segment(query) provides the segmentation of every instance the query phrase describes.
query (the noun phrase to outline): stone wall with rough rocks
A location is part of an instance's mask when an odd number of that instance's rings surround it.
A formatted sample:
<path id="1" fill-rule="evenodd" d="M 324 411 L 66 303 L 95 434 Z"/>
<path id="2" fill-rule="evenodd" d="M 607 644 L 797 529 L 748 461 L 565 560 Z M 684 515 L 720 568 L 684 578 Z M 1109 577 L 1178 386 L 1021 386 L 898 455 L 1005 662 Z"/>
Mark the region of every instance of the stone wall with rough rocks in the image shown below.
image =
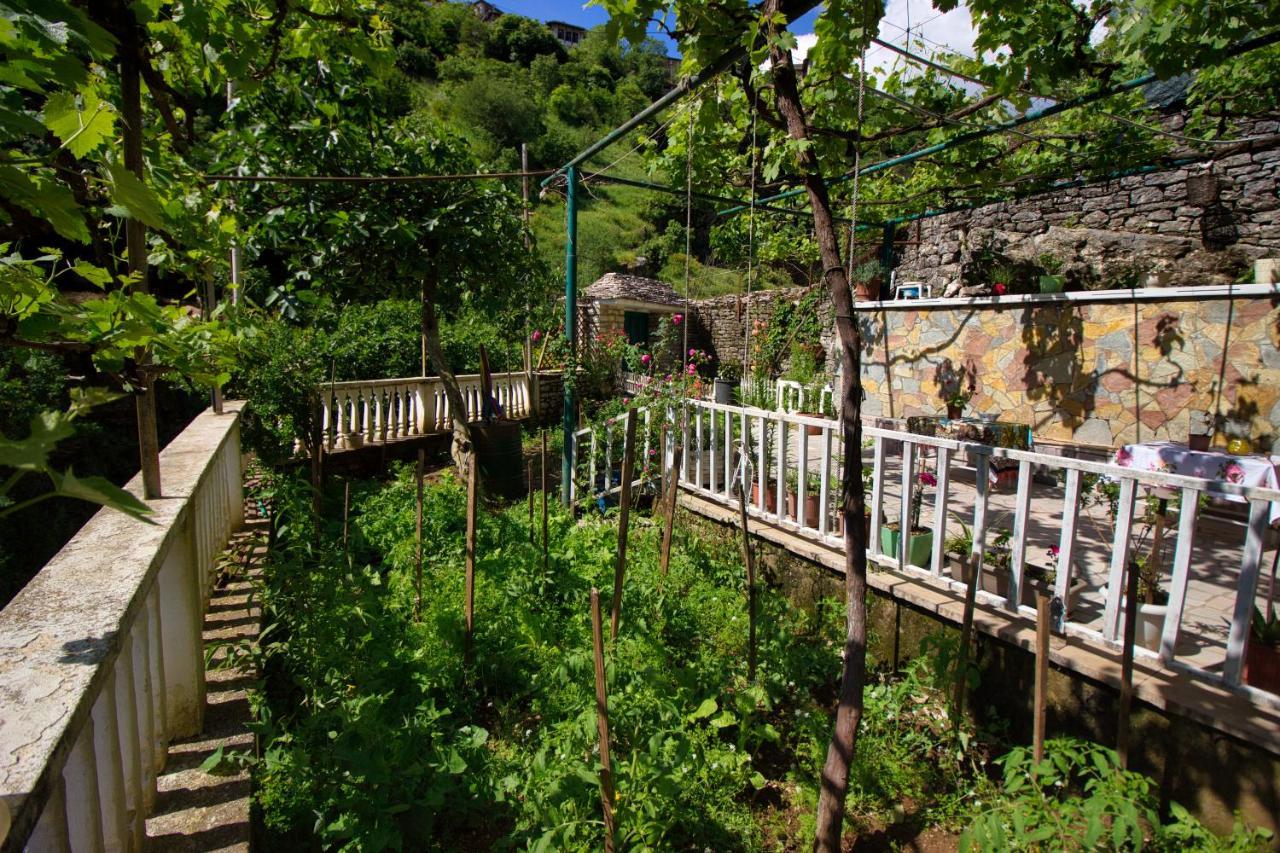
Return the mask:
<path id="1" fill-rule="evenodd" d="M 690 329 L 692 345 L 704 349 L 720 364 L 743 365 L 745 334 L 748 323 L 754 324 L 758 321 L 769 322 L 781 301 L 798 302 L 805 292 L 804 288 L 789 289 L 757 291 L 748 296 L 729 295 L 692 302 L 689 309 L 694 322 Z M 829 303 L 825 299 L 822 303 L 824 333 L 821 341 L 829 353 L 834 340 L 834 329 L 831 322 Z"/>
<path id="2" fill-rule="evenodd" d="M 1280 147 L 1248 153 L 1239 153 L 1184 167 L 1129 176 L 938 216 L 907 225 L 899 233 L 898 281 L 921 281 L 930 285 L 934 296 L 972 295 L 991 292 L 991 261 L 1033 272 L 1041 255 L 1049 254 L 1063 262 L 1069 289 L 1097 289 L 1121 286 L 1223 284 L 1238 280 L 1256 258 L 1280 256 Z M 1210 201 L 1187 184 L 1210 172 L 1214 177 L 1216 201 Z M 1263 136 L 1280 132 L 1280 121 L 1257 121 L 1241 132 Z"/>
<path id="3" fill-rule="evenodd" d="M 1166 302 L 1031 302 L 1005 307 L 947 307 L 866 311 L 862 316 L 868 348 L 864 353 L 864 412 L 869 416 L 899 417 L 946 413 L 943 387 L 954 387 L 957 371 L 974 376 L 974 393 L 964 413 L 1029 424 L 1039 439 L 1105 447 L 1161 439 L 1186 440 L 1191 412 L 1206 411 L 1226 429 L 1236 420 L 1260 446 L 1269 447 L 1280 426 L 1280 299 L 1239 297 Z"/>
<path id="4" fill-rule="evenodd" d="M 543 371 L 532 374 L 531 400 L 533 424 L 537 426 L 551 426 L 561 421 L 563 410 L 563 377 L 560 371 Z"/>

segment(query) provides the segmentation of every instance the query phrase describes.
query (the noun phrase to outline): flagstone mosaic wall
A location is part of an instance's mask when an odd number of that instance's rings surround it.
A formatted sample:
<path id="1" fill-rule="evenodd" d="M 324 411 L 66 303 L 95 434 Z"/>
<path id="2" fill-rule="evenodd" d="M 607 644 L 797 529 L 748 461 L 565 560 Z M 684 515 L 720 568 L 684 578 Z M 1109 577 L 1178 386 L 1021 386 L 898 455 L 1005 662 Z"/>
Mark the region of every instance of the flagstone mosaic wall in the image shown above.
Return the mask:
<path id="1" fill-rule="evenodd" d="M 1280 316 L 1276 299 L 1240 298 L 1175 302 L 1029 303 L 1007 308 L 975 307 L 862 312 L 867 348 L 864 357 L 865 414 L 893 417 L 945 413 L 944 387 L 966 386 L 973 376 L 973 395 L 964 413 L 1028 423 L 1039 439 L 1109 447 L 1125 443 L 1163 439 L 1186 440 L 1192 411 L 1234 421 L 1259 447 L 1269 447 L 1280 428 Z"/>
<path id="2" fill-rule="evenodd" d="M 944 387 L 966 386 L 973 376 L 973 395 L 964 413 L 1029 424 L 1038 439 L 1107 447 L 1138 441 L 1165 439 L 1185 441 L 1192 412 L 1207 412 L 1224 428 L 1238 429 L 1265 449 L 1280 433 L 1280 300 L 1241 297 L 1164 302 L 1068 302 L 859 311 L 866 345 L 863 356 L 864 413 L 876 417 L 945 414 Z M 727 363 L 741 363 L 745 320 L 771 318 L 776 300 L 800 298 L 801 290 L 753 293 L 749 307 L 733 296 L 701 301 L 692 306 L 700 345 Z M 839 361 L 828 309 L 824 308 L 827 331 L 821 336 L 831 369 Z"/>

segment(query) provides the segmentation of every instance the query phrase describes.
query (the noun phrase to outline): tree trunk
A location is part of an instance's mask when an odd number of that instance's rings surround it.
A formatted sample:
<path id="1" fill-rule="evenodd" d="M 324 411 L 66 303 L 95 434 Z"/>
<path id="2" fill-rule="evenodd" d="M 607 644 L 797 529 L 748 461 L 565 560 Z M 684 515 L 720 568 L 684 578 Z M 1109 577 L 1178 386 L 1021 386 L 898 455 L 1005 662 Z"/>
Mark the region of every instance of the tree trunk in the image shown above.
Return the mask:
<path id="1" fill-rule="evenodd" d="M 823 769 L 814 848 L 821 851 L 839 851 L 849 772 L 863 709 L 866 657 L 866 566 L 865 499 L 861 475 L 861 431 L 860 334 L 853 313 L 853 300 L 840 255 L 839 242 L 828 193 L 814 151 L 806 146 L 796 157 L 813 213 L 815 235 L 834 309 L 836 329 L 842 352 L 841 421 L 845 458 L 842 482 L 847 627 L 841 684 L 834 730 Z M 780 0 L 766 0 L 762 16 L 769 23 L 770 55 L 777 108 L 793 141 L 809 139 L 809 130 L 799 96 L 796 73 L 790 52 L 777 43 Z"/>
<path id="2" fill-rule="evenodd" d="M 434 366 L 444 388 L 449 407 L 453 434 L 451 454 L 461 476 L 466 477 L 473 460 L 474 452 L 466 415 L 466 407 L 455 375 L 444 354 L 439 335 L 439 324 L 434 305 L 436 296 L 438 272 L 432 260 L 422 278 L 421 293 L 421 323 L 424 351 Z"/>

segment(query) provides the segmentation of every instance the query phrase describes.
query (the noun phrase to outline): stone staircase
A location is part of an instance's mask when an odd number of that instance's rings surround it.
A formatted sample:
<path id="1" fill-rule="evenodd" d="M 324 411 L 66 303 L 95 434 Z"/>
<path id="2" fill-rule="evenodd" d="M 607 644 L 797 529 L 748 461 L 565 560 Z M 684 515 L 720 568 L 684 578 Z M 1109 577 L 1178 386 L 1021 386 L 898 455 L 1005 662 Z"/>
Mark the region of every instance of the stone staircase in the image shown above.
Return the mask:
<path id="1" fill-rule="evenodd" d="M 247 727 L 251 719 L 247 691 L 256 675 L 241 655 L 247 643 L 257 640 L 261 610 L 255 598 L 255 583 L 266 548 L 266 521 L 259 518 L 258 507 L 247 503 L 245 528 L 234 534 L 220 562 L 220 569 L 203 626 L 207 688 L 203 730 L 199 735 L 170 744 L 164 769 L 159 777 L 155 811 L 146 823 L 148 851 L 249 851 L 251 833 L 250 810 L 251 783 L 248 769 L 225 757 L 254 751 L 254 737 Z M 224 757 L 210 772 L 201 768 L 220 748 Z"/>

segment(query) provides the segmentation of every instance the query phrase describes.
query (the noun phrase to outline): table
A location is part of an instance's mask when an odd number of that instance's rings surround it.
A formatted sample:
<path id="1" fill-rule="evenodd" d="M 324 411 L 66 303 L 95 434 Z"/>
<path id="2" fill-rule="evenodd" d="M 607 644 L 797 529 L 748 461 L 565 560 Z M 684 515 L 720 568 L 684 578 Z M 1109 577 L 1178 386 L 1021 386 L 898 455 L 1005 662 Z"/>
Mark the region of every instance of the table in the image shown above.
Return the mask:
<path id="1" fill-rule="evenodd" d="M 1184 444 L 1168 441 L 1123 445 L 1116 452 L 1113 460 L 1115 465 L 1134 469 L 1169 473 L 1219 481 L 1244 486 L 1280 489 L 1280 456 L 1234 455 L 1223 452 L 1192 450 Z M 1280 521 L 1280 503 L 1271 503 L 1270 522 Z M 1242 503 L 1247 499 L 1234 495 L 1218 495 L 1221 499 Z"/>
<path id="2" fill-rule="evenodd" d="M 912 433 L 1017 450 L 1032 450 L 1031 430 L 1029 425 L 1015 422 L 981 420 L 973 418 L 944 418 L 933 416 L 912 416 L 907 418 L 907 430 Z M 1015 481 L 1019 461 L 995 457 L 990 460 L 989 477 L 993 485 Z"/>

